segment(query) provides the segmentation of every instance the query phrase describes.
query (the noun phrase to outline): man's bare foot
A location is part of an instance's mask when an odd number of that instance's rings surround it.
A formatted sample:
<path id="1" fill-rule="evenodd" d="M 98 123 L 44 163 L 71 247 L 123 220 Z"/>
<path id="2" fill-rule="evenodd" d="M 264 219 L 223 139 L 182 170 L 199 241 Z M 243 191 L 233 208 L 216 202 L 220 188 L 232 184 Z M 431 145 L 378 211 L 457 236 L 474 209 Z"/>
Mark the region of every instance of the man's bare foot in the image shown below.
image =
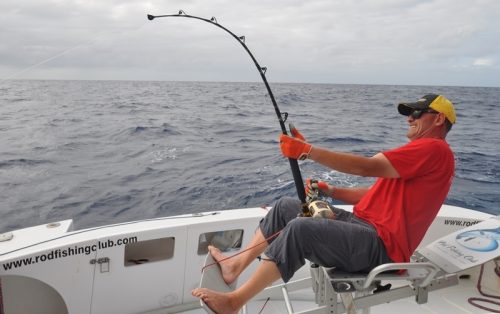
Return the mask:
<path id="1" fill-rule="evenodd" d="M 234 306 L 230 297 L 226 293 L 222 293 L 211 290 L 204 288 L 198 288 L 193 290 L 192 291 L 192 295 L 199 298 L 214 312 L 220 314 L 230 314 L 238 312 L 239 308 Z"/>
<path id="2" fill-rule="evenodd" d="M 239 274 L 235 263 L 236 259 L 231 258 L 227 259 L 228 257 L 223 254 L 219 249 L 213 246 L 208 246 L 208 249 L 215 261 L 219 262 L 223 278 L 227 285 L 231 284 L 238 278 Z"/>

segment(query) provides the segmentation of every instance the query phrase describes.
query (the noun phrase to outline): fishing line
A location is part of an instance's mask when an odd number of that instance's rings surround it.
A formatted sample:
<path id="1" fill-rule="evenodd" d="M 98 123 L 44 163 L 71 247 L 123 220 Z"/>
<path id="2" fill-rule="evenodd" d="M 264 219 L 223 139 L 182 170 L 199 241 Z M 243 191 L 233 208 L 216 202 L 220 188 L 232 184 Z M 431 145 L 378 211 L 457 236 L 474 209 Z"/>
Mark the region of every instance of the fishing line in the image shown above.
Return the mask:
<path id="1" fill-rule="evenodd" d="M 285 122 L 288 116 L 288 113 L 280 111 L 276 102 L 274 95 L 266 78 L 267 67 L 263 67 L 262 68 L 245 43 L 245 36 L 238 36 L 225 27 L 218 23 L 217 19 L 214 17 L 207 19 L 200 17 L 186 14 L 182 9 L 177 14 L 161 15 L 156 16 L 148 14 L 147 17 L 150 21 L 156 18 L 172 17 L 189 18 L 203 21 L 218 27 L 225 31 L 241 44 L 252 60 L 256 67 L 264 83 L 278 119 L 283 134 L 288 135 L 286 129 Z M 303 181 L 297 160 L 288 158 L 294 180 L 298 196 L 303 205 L 303 211 L 307 213 L 308 209 L 306 203 L 306 198 Z"/>
<path id="2" fill-rule="evenodd" d="M 65 55 L 75 50 L 83 47 L 90 46 L 99 41 L 109 34 L 101 34 L 94 36 L 94 38 L 88 41 L 80 43 L 72 47 L 66 49 L 50 57 L 36 63 L 27 67 L 4 78 L 0 79 L 0 81 L 10 80 L 39 67 L 49 62 Z M 134 32 L 139 30 L 145 26 L 147 22 L 145 22 L 138 27 L 134 29 L 125 31 L 115 31 L 110 34 L 118 34 L 118 36 L 122 35 L 129 32 Z"/>

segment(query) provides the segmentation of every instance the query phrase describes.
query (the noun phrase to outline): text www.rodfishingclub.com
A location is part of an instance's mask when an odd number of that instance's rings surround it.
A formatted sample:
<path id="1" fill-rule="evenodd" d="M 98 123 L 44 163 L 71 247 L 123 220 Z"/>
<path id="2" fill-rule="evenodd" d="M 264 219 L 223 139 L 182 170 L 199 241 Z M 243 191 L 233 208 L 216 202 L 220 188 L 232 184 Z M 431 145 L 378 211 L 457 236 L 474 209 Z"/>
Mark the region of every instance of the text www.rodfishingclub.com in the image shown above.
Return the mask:
<path id="1" fill-rule="evenodd" d="M 3 268 L 5 271 L 25 266 L 36 264 L 40 262 L 44 262 L 67 257 L 84 254 L 89 255 L 93 252 L 104 249 L 138 242 L 137 241 L 137 237 L 128 237 L 130 238 L 125 238 L 114 240 L 109 239 L 104 241 L 99 241 L 95 244 L 83 246 L 77 246 L 64 248 L 60 249 L 56 249 L 46 253 L 31 257 L 29 257 L 4 263 Z"/>
<path id="2" fill-rule="evenodd" d="M 467 227 L 477 224 L 481 222 L 480 220 L 473 221 L 459 220 L 455 220 L 447 219 L 449 220 L 445 220 L 444 223 L 446 225 L 452 225 L 456 226 Z"/>

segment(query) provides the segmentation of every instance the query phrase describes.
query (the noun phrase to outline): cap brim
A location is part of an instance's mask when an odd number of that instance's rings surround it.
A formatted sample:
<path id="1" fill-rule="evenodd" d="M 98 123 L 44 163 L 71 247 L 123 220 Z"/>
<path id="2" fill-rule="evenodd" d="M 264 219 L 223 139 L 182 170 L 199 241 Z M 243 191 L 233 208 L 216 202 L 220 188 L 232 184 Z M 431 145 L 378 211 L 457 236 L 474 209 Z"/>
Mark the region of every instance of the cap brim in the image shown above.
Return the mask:
<path id="1" fill-rule="evenodd" d="M 410 115 L 412 108 L 407 106 L 406 104 L 399 104 L 398 107 L 398 111 L 401 115 L 408 116 Z"/>
<path id="2" fill-rule="evenodd" d="M 418 109 L 423 110 L 421 109 L 426 109 L 428 108 L 428 104 L 423 102 L 415 102 L 413 103 L 400 103 L 398 106 L 398 112 L 403 115 L 408 116 L 410 115 L 413 110 Z"/>

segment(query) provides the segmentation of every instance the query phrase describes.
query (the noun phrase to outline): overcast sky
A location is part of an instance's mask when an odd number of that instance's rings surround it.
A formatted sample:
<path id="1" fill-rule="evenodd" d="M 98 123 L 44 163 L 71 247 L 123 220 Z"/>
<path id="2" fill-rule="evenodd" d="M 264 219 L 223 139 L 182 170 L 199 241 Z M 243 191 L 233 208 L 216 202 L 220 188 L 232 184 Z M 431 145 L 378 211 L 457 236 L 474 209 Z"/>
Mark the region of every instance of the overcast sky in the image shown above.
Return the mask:
<path id="1" fill-rule="evenodd" d="M 145 14 L 175 14 L 182 8 L 186 13 L 207 18 L 216 17 L 217 21 L 237 34 L 246 36 L 246 43 L 261 65 L 268 68 L 267 77 L 270 82 L 288 82 L 473 86 L 500 86 L 500 0 L 277 0 L 72 0 L 0 0 L 0 79 L 114 79 L 137 80 L 260 81 L 259 75 L 247 54 L 235 40 L 220 29 L 201 21 L 183 18 L 166 18 L 148 21 Z"/>

